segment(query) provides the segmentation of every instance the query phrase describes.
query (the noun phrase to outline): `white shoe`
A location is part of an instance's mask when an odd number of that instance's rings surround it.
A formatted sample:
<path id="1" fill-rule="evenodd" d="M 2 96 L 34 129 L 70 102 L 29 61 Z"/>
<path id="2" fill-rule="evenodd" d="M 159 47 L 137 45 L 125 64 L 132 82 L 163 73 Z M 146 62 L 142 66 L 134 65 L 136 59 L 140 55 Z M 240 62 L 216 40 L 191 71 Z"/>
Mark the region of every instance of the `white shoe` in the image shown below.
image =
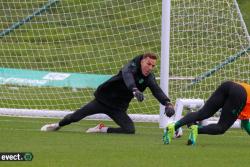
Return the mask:
<path id="1" fill-rule="evenodd" d="M 58 123 L 54 123 L 52 124 L 48 124 L 44 125 L 41 129 L 41 131 L 56 131 L 60 129 L 60 127 Z"/>
<path id="2" fill-rule="evenodd" d="M 179 128 L 175 131 L 174 138 L 180 138 L 183 134 L 182 128 Z"/>
<path id="3" fill-rule="evenodd" d="M 96 126 L 92 128 L 90 128 L 85 132 L 88 133 L 100 133 L 101 132 L 106 133 L 108 128 L 109 127 L 107 127 L 102 123 L 101 123 Z"/>

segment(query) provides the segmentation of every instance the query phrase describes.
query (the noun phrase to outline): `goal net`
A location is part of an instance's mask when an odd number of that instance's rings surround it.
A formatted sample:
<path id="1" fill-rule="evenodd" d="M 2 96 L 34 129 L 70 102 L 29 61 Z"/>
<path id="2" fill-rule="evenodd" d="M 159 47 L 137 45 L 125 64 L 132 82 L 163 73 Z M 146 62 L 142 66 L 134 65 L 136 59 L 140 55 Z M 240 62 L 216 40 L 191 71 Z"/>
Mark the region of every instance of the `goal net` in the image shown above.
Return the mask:
<path id="1" fill-rule="evenodd" d="M 177 0 L 171 0 L 171 29 L 170 52 L 170 75 L 172 79 L 170 83 L 169 93 L 173 99 L 183 98 L 192 99 L 208 99 L 214 90 L 223 82 L 229 80 L 246 82 L 250 83 L 250 59 L 249 55 L 250 47 L 250 38 L 236 0 L 223 0 L 219 1 L 207 0 L 189 0 L 185 1 Z M 216 115 L 220 115 L 219 111 Z"/>
<path id="2" fill-rule="evenodd" d="M 187 0 L 189 1 L 173 0 L 171 6 L 171 30 L 170 71 L 170 75 L 173 79 L 170 83 L 170 95 L 175 99 L 179 97 L 192 98 L 199 98 L 206 99 L 223 81 L 230 80 L 250 82 L 250 75 L 249 77 L 250 68 L 249 60 L 250 40 L 249 35 L 237 4 L 236 0 L 223 0 L 219 1 L 207 0 Z"/>
<path id="3" fill-rule="evenodd" d="M 161 28 L 162 0 L 157 0 L 153 2 L 149 0 L 139 0 L 135 1 L 129 0 L 69 0 L 65 1 L 59 0 L 27 0 L 23 1 L 11 0 L 1 0 L 0 5 L 0 111 L 3 115 L 19 115 L 60 117 L 81 107 L 93 98 L 93 93 L 99 85 L 117 73 L 122 66 L 135 56 L 148 52 L 153 52 L 161 56 Z M 250 68 L 247 50 L 249 46 L 249 37 L 235 0 L 214 1 L 210 0 L 171 0 L 170 62 L 169 77 L 169 95 L 173 102 L 178 98 L 197 98 L 206 99 L 210 94 L 222 81 L 231 79 L 236 80 L 249 81 L 249 74 Z M 158 121 L 159 109 L 159 104 L 150 93 L 147 89 L 145 93 L 146 100 L 142 103 L 133 100 L 127 113 L 133 114 L 134 118 L 140 121 Z M 154 72 L 160 83 L 160 57 Z"/>

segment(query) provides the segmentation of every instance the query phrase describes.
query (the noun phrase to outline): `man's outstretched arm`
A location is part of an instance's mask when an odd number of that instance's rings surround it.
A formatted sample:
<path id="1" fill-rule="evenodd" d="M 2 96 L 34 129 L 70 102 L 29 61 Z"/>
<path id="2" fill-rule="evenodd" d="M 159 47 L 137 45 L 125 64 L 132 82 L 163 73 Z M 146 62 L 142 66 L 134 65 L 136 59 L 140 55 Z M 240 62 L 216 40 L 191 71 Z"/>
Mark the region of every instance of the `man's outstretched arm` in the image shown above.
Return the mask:
<path id="1" fill-rule="evenodd" d="M 165 115 L 169 117 L 173 116 L 175 113 L 174 107 L 172 103 L 171 104 L 170 100 L 162 90 L 157 83 L 154 77 L 152 76 L 149 81 L 149 87 L 151 91 L 154 96 L 161 104 L 165 106 Z"/>
<path id="2" fill-rule="evenodd" d="M 149 82 L 148 84 L 151 91 L 154 96 L 162 105 L 166 105 L 166 103 L 170 102 L 170 100 L 159 86 L 156 81 L 153 75 L 151 75 L 148 82 Z"/>
<path id="3" fill-rule="evenodd" d="M 144 96 L 142 92 L 140 92 L 140 90 L 136 87 L 135 80 L 133 75 L 136 71 L 136 67 L 134 63 L 132 62 L 123 67 L 122 72 L 123 79 L 128 89 L 131 91 L 138 101 L 140 101 L 140 102 L 144 100 Z"/>
<path id="4" fill-rule="evenodd" d="M 136 67 L 137 66 L 133 65 L 133 63 L 130 63 L 126 65 L 122 68 L 122 73 L 123 79 L 128 89 L 132 92 L 134 87 L 135 89 L 136 87 L 135 80 L 133 74 L 134 73 L 136 72 Z"/>

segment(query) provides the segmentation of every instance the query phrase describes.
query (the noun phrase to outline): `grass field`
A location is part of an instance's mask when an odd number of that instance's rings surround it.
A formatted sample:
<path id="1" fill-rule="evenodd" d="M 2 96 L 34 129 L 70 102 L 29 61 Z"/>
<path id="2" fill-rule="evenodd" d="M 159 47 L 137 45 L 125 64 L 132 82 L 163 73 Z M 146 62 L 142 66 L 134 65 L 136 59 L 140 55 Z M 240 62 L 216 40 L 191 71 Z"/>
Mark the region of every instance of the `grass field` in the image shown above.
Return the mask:
<path id="1" fill-rule="evenodd" d="M 249 33 L 250 31 L 250 9 L 249 11 L 250 7 L 250 1 L 248 0 L 237 0 L 238 4 L 242 14 L 244 20 L 248 30 Z"/>
<path id="2" fill-rule="evenodd" d="M 231 167 L 235 166 L 245 167 L 249 166 L 249 147 L 250 143 L 249 136 L 241 130 L 237 129 L 229 130 L 226 134 L 218 136 L 198 135 L 198 142 L 196 146 L 186 146 L 187 134 L 186 128 L 184 131 L 184 136 L 173 141 L 171 145 L 163 145 L 161 140 L 163 131 L 159 129 L 157 124 L 136 123 L 136 135 L 99 134 L 87 134 L 83 132 L 88 128 L 96 125 L 97 121 L 81 121 L 63 128 L 57 132 L 50 132 L 48 133 L 39 131 L 40 127 L 46 123 L 51 123 L 58 120 L 52 119 L 40 119 L 22 118 L 0 117 L 0 144 L 1 152 L 32 152 L 34 156 L 33 161 L 17 162 L 0 162 L 0 166 L 8 167 L 10 166 L 27 167 L 31 166 L 38 167 L 66 167 L 70 166 L 74 167 L 78 166 L 97 167 L 126 167 L 130 166 L 137 167 L 150 167 L 155 166 L 159 167 L 174 166 L 196 167 L 200 166 L 204 167 L 219 166 Z M 106 122 L 107 125 L 113 125 L 113 122 Z"/>
<path id="3" fill-rule="evenodd" d="M 146 50 L 160 53 L 160 30 L 161 0 L 153 1 L 147 0 L 135 2 L 130 0 L 100 1 L 84 0 L 60 1 L 56 8 L 52 8 L 47 13 L 35 18 L 4 38 L 0 38 L 0 67 L 4 67 L 62 72 L 93 73 L 107 74 L 114 73 L 130 58 Z M 33 162 L 0 162 L 0 166 L 27 167 L 31 166 L 38 167 L 66 167 L 70 166 L 103 167 L 150 167 L 154 166 L 161 167 L 177 167 L 182 166 L 189 167 L 209 167 L 213 166 L 240 167 L 249 166 L 249 147 L 250 143 L 249 136 L 240 129 L 230 129 L 226 134 L 218 136 L 199 135 L 198 144 L 194 147 L 186 146 L 187 132 L 184 128 L 184 136 L 176 140 L 170 145 L 162 145 L 162 131 L 157 124 L 149 123 L 136 123 L 136 135 L 92 134 L 83 133 L 88 128 L 94 126 L 99 122 L 93 121 L 83 121 L 70 125 L 55 133 L 44 133 L 39 131 L 42 125 L 58 121 L 54 119 L 42 119 L 22 118 L 0 117 L 0 152 L 32 152 L 34 156 Z M 212 27 L 212 31 L 222 31 L 211 39 L 195 38 L 201 35 L 209 36 L 211 32 L 188 34 L 180 34 L 179 40 L 173 40 L 173 54 L 171 67 L 175 67 L 170 72 L 173 76 L 179 69 L 180 75 L 193 73 L 200 74 L 206 70 L 200 65 L 206 65 L 208 69 L 213 67 L 230 55 L 235 53 L 234 42 L 238 37 L 229 26 L 223 23 L 222 27 Z M 93 91 L 88 89 L 73 91 L 69 88 L 30 87 L 24 86 L 0 85 L 0 108 L 18 108 L 74 110 L 91 99 Z M 23 2 L 15 0 L 1 0 L 0 11 L 0 30 L 4 30 L 12 24 L 28 15 L 35 9 L 47 2 L 47 0 L 27 0 Z M 187 96 L 207 97 L 221 81 L 230 77 L 249 78 L 249 59 L 242 58 L 227 68 L 225 73 L 219 73 L 218 77 L 207 79 L 204 84 L 195 86 L 191 95 L 187 90 Z M 139 104 L 135 101 L 130 109 L 134 109 L 138 113 L 158 113 L 159 104 L 146 92 L 146 103 Z M 185 90 L 181 90 L 181 85 L 186 85 L 188 81 L 177 81 L 170 82 L 170 96 L 173 100 L 185 94 Z M 250 30 L 250 0 L 237 0 L 249 32 Z M 208 5 L 204 3 L 204 10 L 200 11 L 206 21 L 211 21 L 210 14 L 206 14 Z M 172 23 L 179 24 L 178 33 L 189 28 L 183 25 L 182 18 Z M 180 9 L 180 15 L 185 16 L 189 12 L 194 12 L 191 8 L 184 10 Z M 216 55 L 217 52 L 225 53 L 223 58 Z M 225 31 L 226 36 L 216 41 L 212 39 L 220 38 Z M 196 4 L 197 0 L 189 0 L 189 4 Z M 222 6 L 212 6 L 221 12 Z M 181 57 L 184 52 L 191 60 Z M 230 20 L 225 15 L 225 20 L 219 20 L 226 23 Z M 198 48 L 204 44 L 208 44 L 207 48 Z M 223 45 L 219 48 L 215 49 L 218 43 Z M 107 125 L 114 125 L 113 122 L 106 122 Z M 155 72 L 159 75 L 159 65 Z M 203 57 L 203 53 L 208 55 L 207 59 Z M 217 15 L 214 21 L 221 18 Z M 110 9 L 110 5 L 116 6 Z M 208 65 L 209 61 L 213 63 Z M 179 0 L 171 1 L 180 2 Z M 189 41 L 192 36 L 193 40 Z M 96 17 L 100 15 L 104 17 Z"/>

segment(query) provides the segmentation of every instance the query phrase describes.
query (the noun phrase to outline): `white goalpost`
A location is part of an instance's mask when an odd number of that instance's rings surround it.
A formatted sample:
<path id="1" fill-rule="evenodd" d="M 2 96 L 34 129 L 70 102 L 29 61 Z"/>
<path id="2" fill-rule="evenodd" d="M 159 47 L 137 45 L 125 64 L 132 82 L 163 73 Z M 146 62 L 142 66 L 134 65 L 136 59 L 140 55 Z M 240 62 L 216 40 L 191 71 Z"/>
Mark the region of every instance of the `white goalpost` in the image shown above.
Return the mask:
<path id="1" fill-rule="evenodd" d="M 135 56 L 148 52 L 155 52 L 159 57 L 155 73 L 157 80 L 164 91 L 176 105 L 176 109 L 179 104 L 177 99 L 191 99 L 190 104 L 201 99 L 205 101 L 221 82 L 228 80 L 244 81 L 250 83 L 250 64 L 249 60 L 250 40 L 248 32 L 236 0 L 223 0 L 219 1 L 211 0 L 157 0 L 153 2 L 149 0 L 139 0 L 135 1 L 129 0 L 85 0 L 81 1 L 75 0 L 26 0 L 26 2 L 2 0 L 0 6 L 0 114 L 12 116 L 47 117 L 61 117 L 77 109 L 93 99 L 93 93 L 98 86 L 117 73 L 122 66 Z M 159 106 L 159 102 L 152 95 L 148 89 L 144 92 L 146 99 L 142 104 L 133 99 L 128 111 L 133 120 L 145 122 L 159 122 L 159 127 L 165 127 L 168 121 L 175 121 L 164 117 L 164 106 Z M 96 115 L 88 119 L 109 119 L 104 115 Z M 186 111 L 178 110 L 176 120 Z M 185 103 L 183 109 L 192 107 Z"/>

